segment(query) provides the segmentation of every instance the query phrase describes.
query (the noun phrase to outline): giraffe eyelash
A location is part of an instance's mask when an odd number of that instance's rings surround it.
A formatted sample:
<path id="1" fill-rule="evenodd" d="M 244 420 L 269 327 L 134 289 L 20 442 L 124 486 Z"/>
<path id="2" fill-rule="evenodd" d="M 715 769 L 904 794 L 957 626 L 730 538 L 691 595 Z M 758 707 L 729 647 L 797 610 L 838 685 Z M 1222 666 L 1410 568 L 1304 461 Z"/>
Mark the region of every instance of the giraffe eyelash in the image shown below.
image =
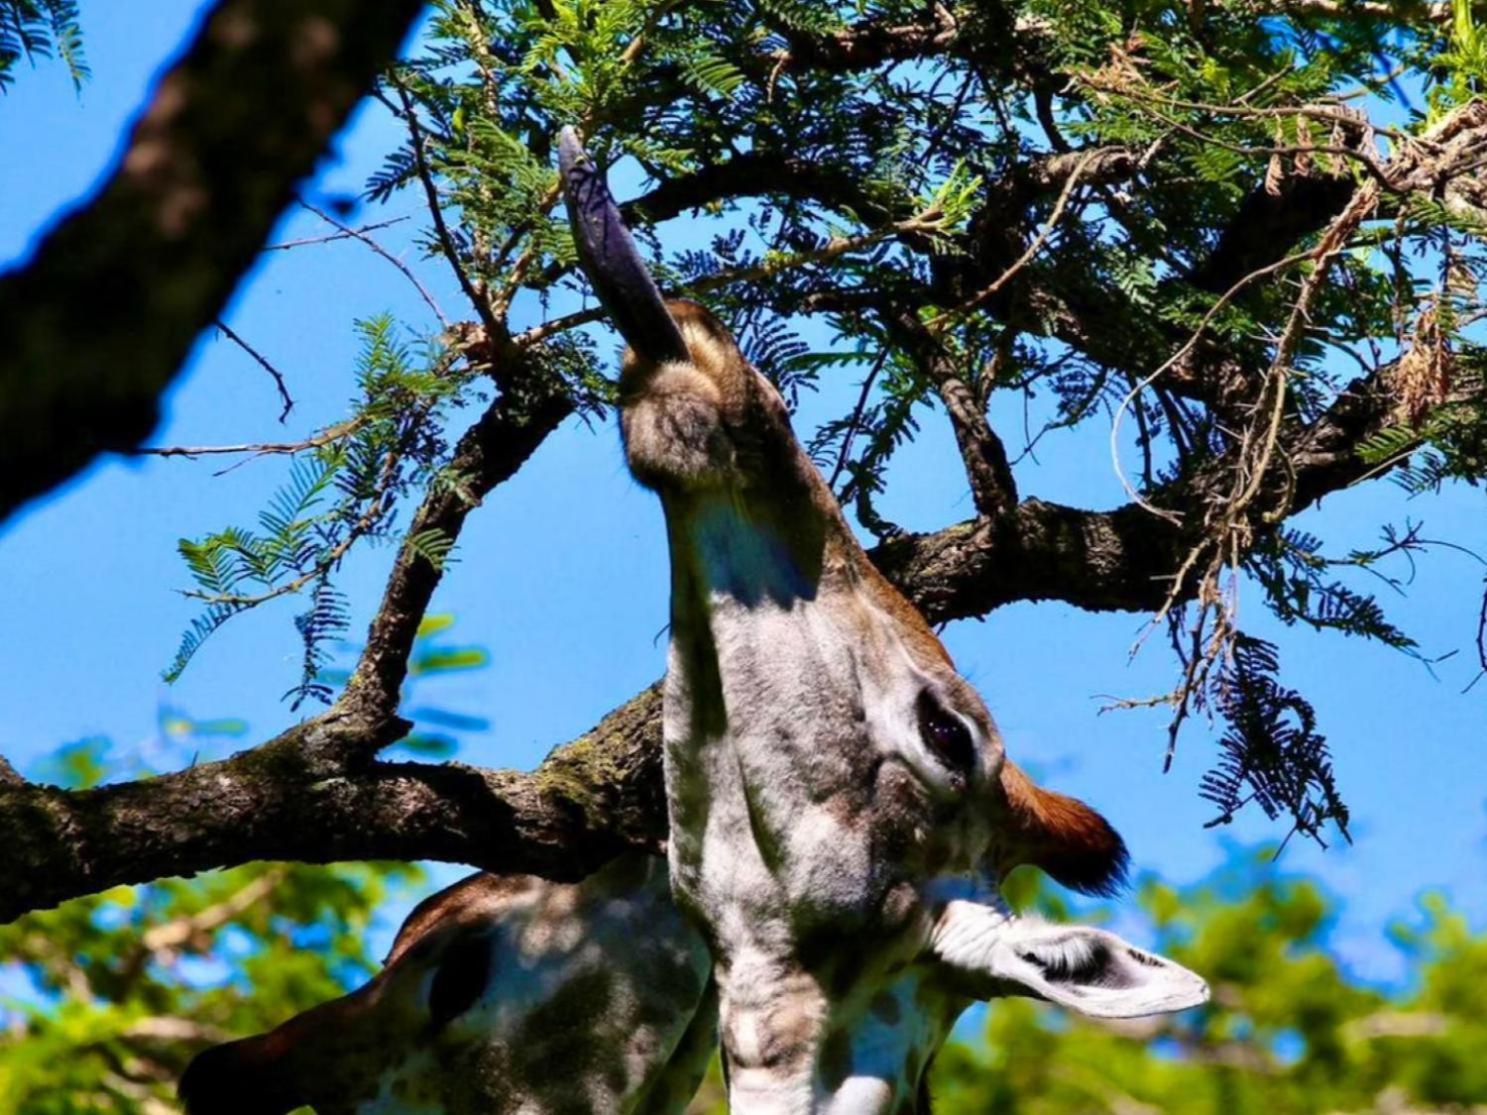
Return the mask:
<path id="1" fill-rule="evenodd" d="M 934 758 L 955 775 L 968 778 L 975 766 L 975 741 L 964 719 L 943 706 L 929 689 L 923 689 L 916 700 L 916 714 L 921 741 Z"/>

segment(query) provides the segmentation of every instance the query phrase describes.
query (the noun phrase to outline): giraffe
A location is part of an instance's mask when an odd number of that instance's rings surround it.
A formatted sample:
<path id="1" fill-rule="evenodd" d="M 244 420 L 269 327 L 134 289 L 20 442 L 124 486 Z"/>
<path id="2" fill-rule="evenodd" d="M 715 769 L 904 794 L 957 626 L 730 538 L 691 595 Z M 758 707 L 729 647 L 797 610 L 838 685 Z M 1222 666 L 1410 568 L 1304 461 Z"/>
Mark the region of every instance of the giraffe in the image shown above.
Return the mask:
<path id="1" fill-rule="evenodd" d="M 621 426 L 631 473 L 662 497 L 674 580 L 663 737 L 670 832 L 666 861 L 634 852 L 577 884 L 478 874 L 425 901 L 402 926 L 383 970 L 359 991 L 299 1015 L 266 1034 L 206 1050 L 180 1084 L 189 1115 L 281 1115 L 303 1104 L 324 1115 L 680 1115 L 721 1036 L 731 1109 L 746 1115 L 925 1113 L 924 1074 L 957 1018 L 972 1001 L 1019 993 L 1102 1018 L 1184 1009 L 1208 997 L 1198 976 L 1101 930 L 1014 917 L 999 898 L 1000 878 L 1024 862 L 1081 891 L 1107 894 L 1123 879 L 1127 850 L 1108 822 L 1082 802 L 1038 788 L 1006 757 L 990 716 L 919 613 L 878 574 L 849 531 L 834 498 L 794 438 L 783 402 L 709 312 L 690 301 L 661 301 L 598 172 L 566 129 L 559 152 L 579 253 L 591 280 L 630 346 L 621 363 Z"/>
<path id="2" fill-rule="evenodd" d="M 560 134 L 559 161 L 580 259 L 596 292 L 628 343 L 619 380 L 622 437 L 631 474 L 660 497 L 668 534 L 671 568 L 670 644 L 662 714 L 670 879 L 676 904 L 703 929 L 713 960 L 731 1110 L 746 1115 L 891 1112 L 914 1102 L 903 1072 L 915 1052 L 881 997 L 910 979 L 918 992 L 980 1000 L 1013 989 L 1101 1018 L 1187 1008 L 1208 996 L 1200 977 L 1095 929 L 1039 925 L 1013 918 L 1000 899 L 998 881 L 1012 863 L 1041 858 L 1029 839 L 1059 833 L 1050 869 L 1062 881 L 1097 890 L 1112 884 L 1122 861 L 1114 834 L 1091 810 L 1035 788 L 1010 761 L 988 711 L 920 613 L 879 573 L 855 539 L 832 493 L 793 434 L 784 402 L 712 314 L 692 301 L 662 300 L 600 174 L 571 128 Z"/>
<path id="3" fill-rule="evenodd" d="M 716 1044 L 716 1005 L 706 944 L 671 901 L 664 859 L 630 852 L 576 885 L 523 876 L 473 875 L 422 902 L 402 924 L 381 971 L 361 989 L 298 1015 L 266 1034 L 212 1047 L 193 1059 L 178 1088 L 189 1115 L 283 1115 L 303 1105 L 326 1115 L 680 1115 L 695 1092 Z"/>
<path id="4" fill-rule="evenodd" d="M 179 1087 L 188 1115 L 284 1115 L 303 1105 L 327 1115 L 683 1115 L 717 1046 L 717 998 L 706 939 L 672 901 L 666 861 L 646 853 L 627 853 L 578 884 L 480 872 L 420 902 L 400 927 L 381 972 L 351 994 L 306 1011 L 265 1034 L 213 1047 L 194 1059 Z M 916 964 L 874 994 L 863 1038 L 904 1059 L 895 1074 L 903 1112 L 929 1115 L 925 1073 L 970 998 Z M 1045 869 L 1061 862 L 1057 831 L 1032 839 Z M 825 1054 L 829 1072 L 841 1072 L 844 1048 Z M 1063 798 L 1066 810 L 1087 808 Z"/>

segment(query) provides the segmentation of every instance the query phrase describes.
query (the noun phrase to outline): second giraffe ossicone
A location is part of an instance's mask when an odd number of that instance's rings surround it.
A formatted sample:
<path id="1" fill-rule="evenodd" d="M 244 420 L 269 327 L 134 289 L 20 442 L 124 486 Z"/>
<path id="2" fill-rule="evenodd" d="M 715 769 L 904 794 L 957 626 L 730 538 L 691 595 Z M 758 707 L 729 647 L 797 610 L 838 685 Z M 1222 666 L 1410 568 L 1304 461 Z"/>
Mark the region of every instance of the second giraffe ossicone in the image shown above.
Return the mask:
<path id="1" fill-rule="evenodd" d="M 560 161 L 579 253 L 595 289 L 628 343 L 620 375 L 621 426 L 630 471 L 661 497 L 671 549 L 671 634 L 663 718 L 671 886 L 679 907 L 702 927 L 713 957 L 731 1110 L 740 1115 L 872 1114 L 915 1104 L 918 1078 L 931 1054 L 920 1019 L 1000 994 L 1030 994 L 1096 1017 L 1126 1017 L 1188 1008 L 1207 999 L 1206 984 L 1192 973 L 1097 929 L 1043 924 L 1013 917 L 1000 898 L 999 881 L 1015 863 L 1035 862 L 1064 884 L 1095 893 L 1110 888 L 1124 872 L 1125 847 L 1104 820 L 1080 802 L 1037 789 L 1007 758 L 991 716 L 919 612 L 878 572 L 852 534 L 832 493 L 792 432 L 786 405 L 714 316 L 695 302 L 662 300 L 600 175 L 569 128 L 560 137 Z"/>

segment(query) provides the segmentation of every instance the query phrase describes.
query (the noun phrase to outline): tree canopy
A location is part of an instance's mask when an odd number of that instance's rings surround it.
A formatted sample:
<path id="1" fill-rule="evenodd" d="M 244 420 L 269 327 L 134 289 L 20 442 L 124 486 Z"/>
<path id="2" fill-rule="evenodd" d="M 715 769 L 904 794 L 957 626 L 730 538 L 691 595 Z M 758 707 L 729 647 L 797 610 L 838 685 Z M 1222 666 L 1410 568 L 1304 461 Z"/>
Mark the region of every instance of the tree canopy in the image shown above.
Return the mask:
<path id="1" fill-rule="evenodd" d="M 824 377 L 853 377 L 856 404 L 803 436 L 889 576 L 936 624 L 974 617 L 1019 600 L 1146 614 L 1172 646 L 1171 747 L 1196 713 L 1218 717 L 1223 756 L 1203 786 L 1219 823 L 1250 807 L 1318 839 L 1349 821 L 1318 719 L 1271 646 L 1239 625 L 1234 592 L 1247 582 L 1281 620 L 1422 654 L 1371 588 L 1444 538 L 1384 522 L 1376 548 L 1344 551 L 1288 524 L 1302 510 L 1353 485 L 1397 482 L 1422 495 L 1487 474 L 1481 321 L 1487 221 L 1487 37 L 1469 3 L 1290 0 L 807 3 L 802 0 L 439 0 L 400 59 L 393 54 L 421 5 L 219 0 L 139 120 L 115 176 L 0 283 L 0 316 L 16 325 L 0 361 L 3 511 L 49 490 L 103 450 L 138 448 L 192 340 L 217 314 L 293 190 L 365 87 L 406 133 L 366 188 L 373 203 L 406 194 L 426 204 L 423 268 L 448 269 L 464 299 L 428 337 L 385 319 L 365 321 L 354 403 L 343 419 L 291 442 L 237 448 L 288 457 L 281 495 L 180 546 L 201 609 L 168 673 L 262 602 L 302 596 L 302 723 L 228 760 L 84 788 L 26 779 L 0 760 L 0 909 L 7 918 L 126 884 L 249 862 L 436 859 L 570 878 L 662 835 L 658 692 L 647 689 L 529 774 L 376 757 L 410 728 L 399 712 L 416 634 L 466 519 L 572 415 L 602 416 L 614 401 L 600 311 L 551 312 L 555 296 L 582 292 L 552 165 L 556 131 L 571 124 L 631 188 L 622 199 L 668 293 L 706 300 L 792 402 Z M 899 530 L 880 510 L 889 463 L 928 421 L 953 429 L 974 514 L 922 535 Z M 1072 452 L 1062 431 L 1094 427 L 1108 438 L 1126 501 L 1113 508 L 1068 506 L 1021 489 L 1018 464 L 1030 453 Z M 348 626 L 336 573 L 348 552 L 390 541 L 388 586 L 354 669 L 335 675 L 326 651 Z M 0 85 L 23 57 L 50 49 L 83 75 L 72 5 L 2 0 Z M 1165 1107 L 1183 1071 L 1152 1062 L 1110 1089 Z M 1487 598 L 1467 584 L 1460 639 L 1487 671 Z M 163 924 L 231 899 L 163 889 Z M 825 322 L 833 343 L 816 350 L 799 337 L 802 321 Z M 1374 1011 L 1331 974 L 1348 1020 Z M 1313 1070 L 1308 1054 L 1277 1068 L 1277 1080 Z M 1052 1044 L 1089 1035 L 1038 1030 Z M 993 420 L 1021 405 L 1026 425 Z"/>

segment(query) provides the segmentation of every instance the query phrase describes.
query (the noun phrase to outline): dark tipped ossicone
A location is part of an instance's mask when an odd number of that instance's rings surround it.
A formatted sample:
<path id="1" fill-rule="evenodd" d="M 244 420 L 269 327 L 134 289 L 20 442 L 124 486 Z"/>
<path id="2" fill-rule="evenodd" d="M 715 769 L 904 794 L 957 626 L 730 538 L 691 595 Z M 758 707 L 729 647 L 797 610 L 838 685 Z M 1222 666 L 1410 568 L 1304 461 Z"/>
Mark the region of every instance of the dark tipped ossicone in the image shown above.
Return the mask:
<path id="1" fill-rule="evenodd" d="M 573 127 L 564 127 L 558 142 L 560 174 L 579 258 L 598 297 L 624 338 L 639 355 L 654 362 L 687 361 L 688 353 L 679 328 L 670 315 L 608 189 L 603 174 L 586 153 Z"/>

